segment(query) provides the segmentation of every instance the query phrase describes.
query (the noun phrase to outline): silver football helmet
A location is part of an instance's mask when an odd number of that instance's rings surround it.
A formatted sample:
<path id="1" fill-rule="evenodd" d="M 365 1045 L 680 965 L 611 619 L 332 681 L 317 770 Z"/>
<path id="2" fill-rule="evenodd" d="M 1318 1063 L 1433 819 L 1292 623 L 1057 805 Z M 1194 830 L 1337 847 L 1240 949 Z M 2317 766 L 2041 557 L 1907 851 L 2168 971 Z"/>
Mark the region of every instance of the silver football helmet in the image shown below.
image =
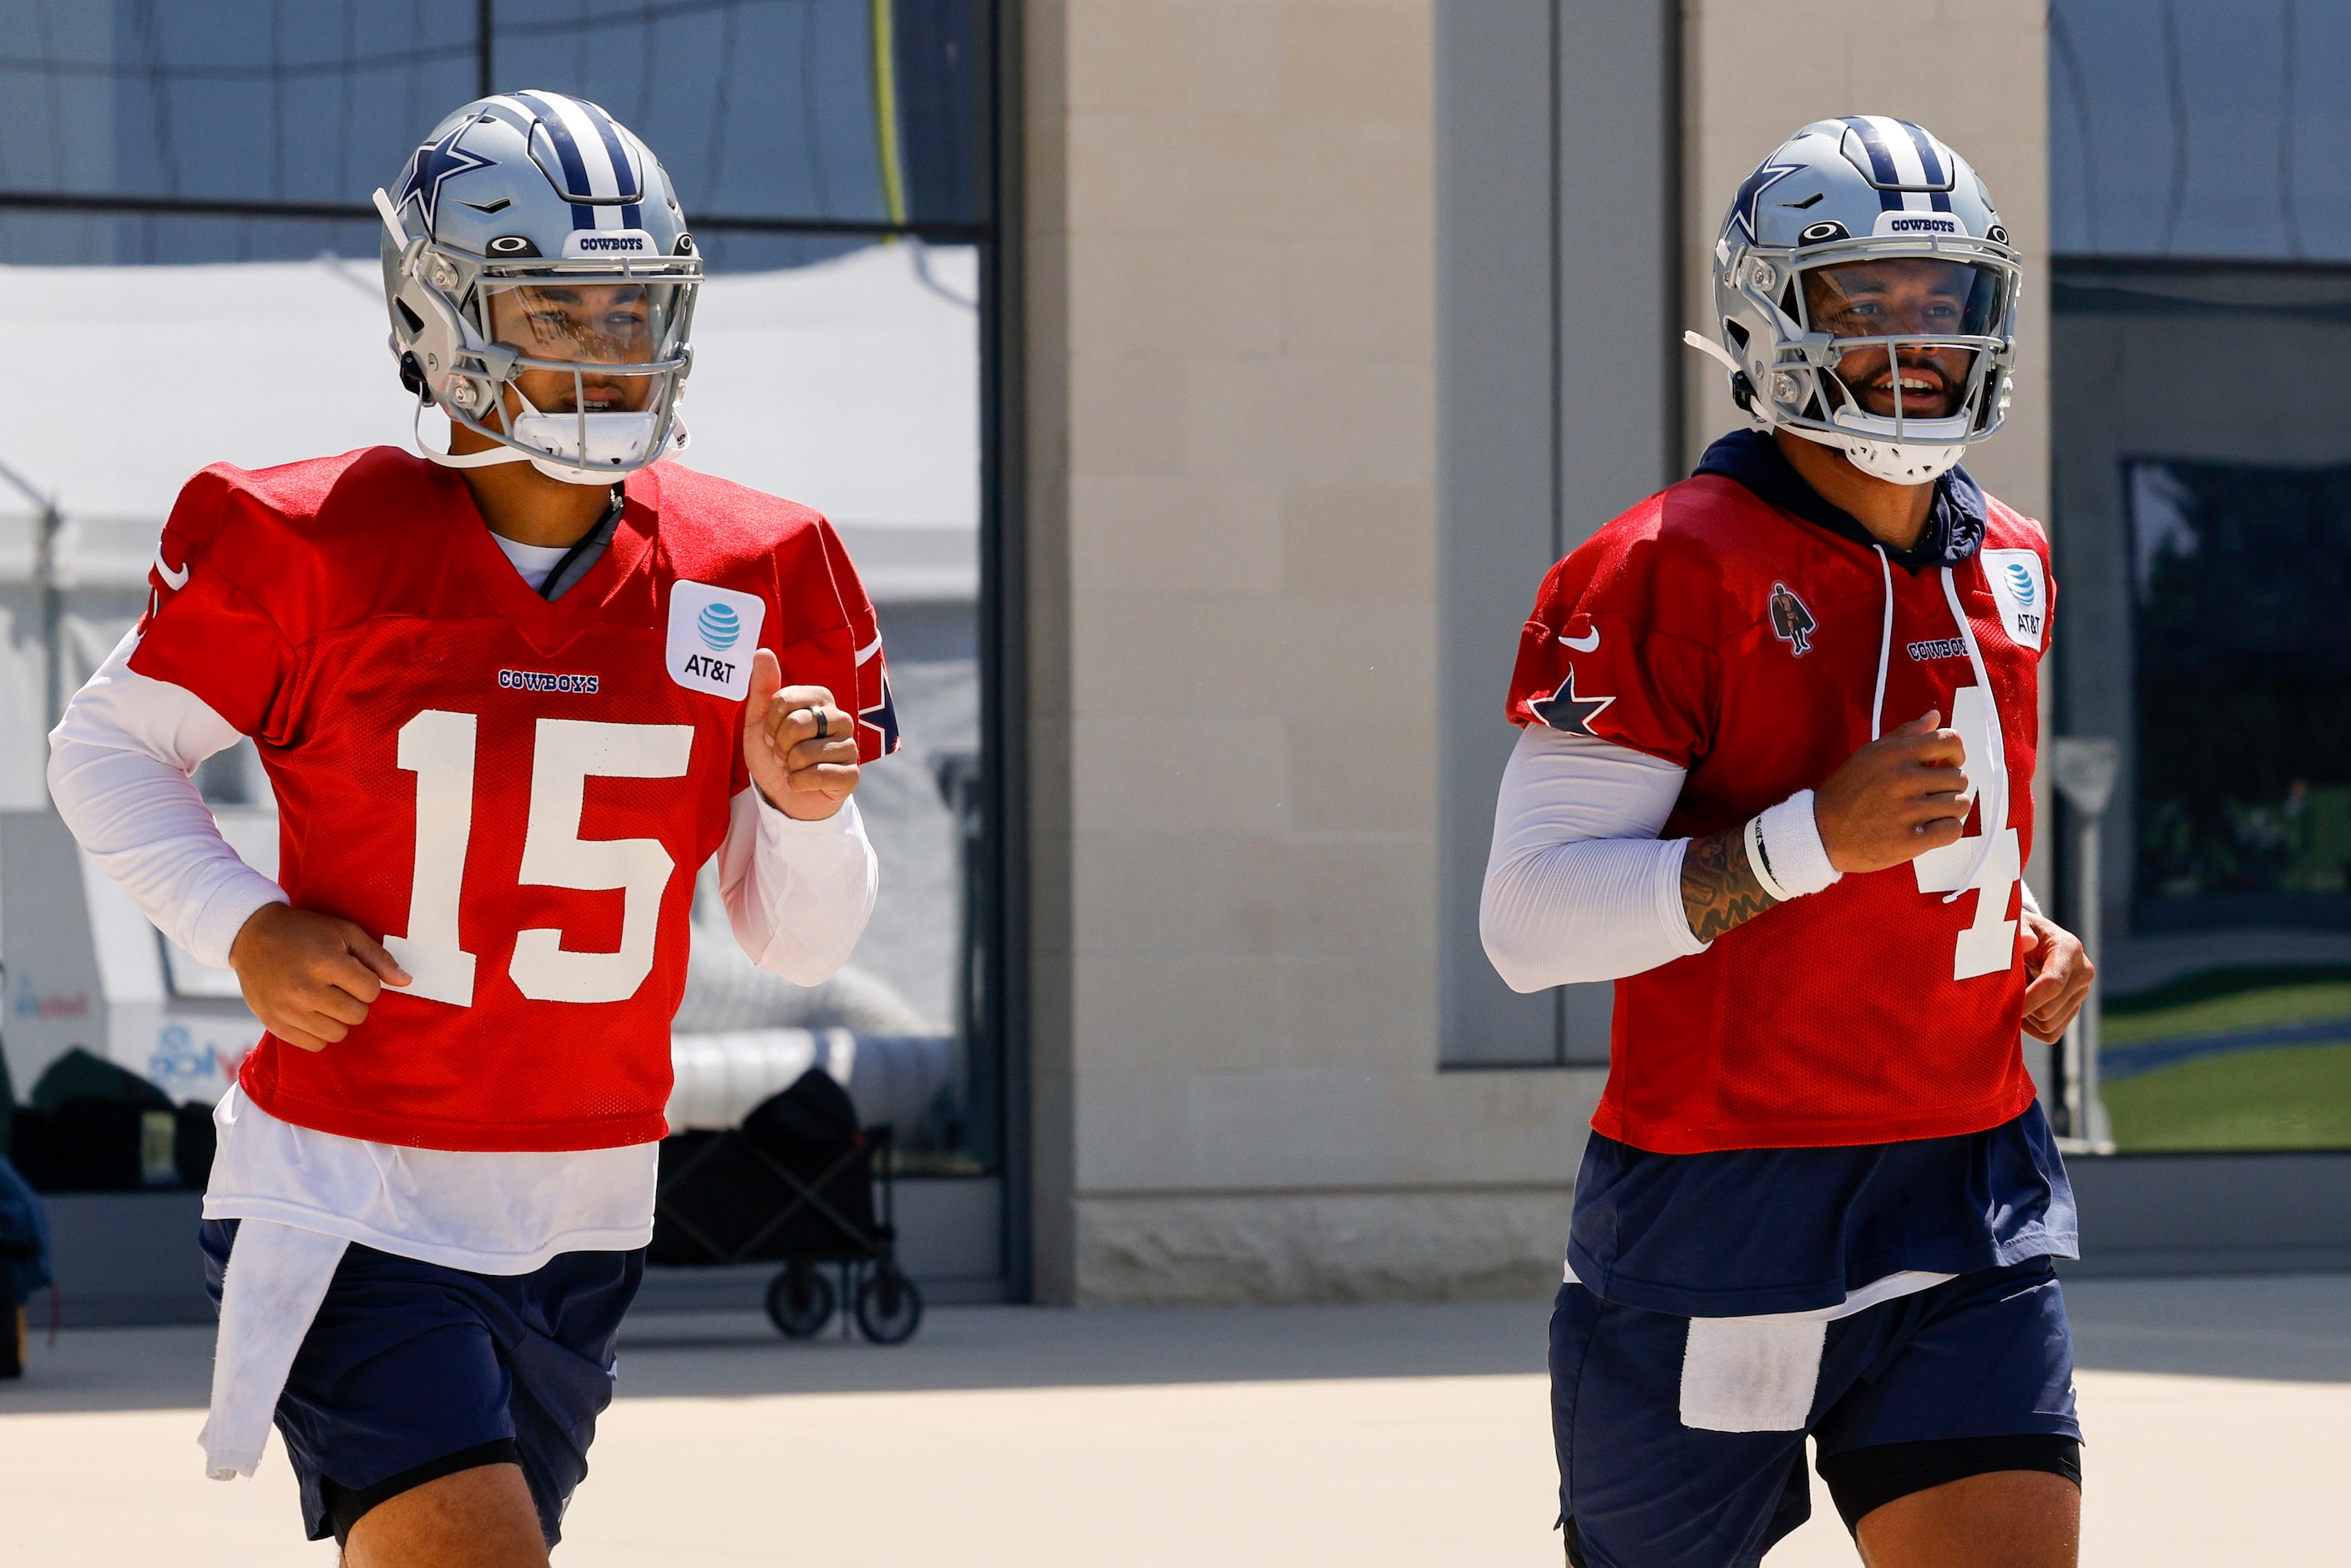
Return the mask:
<path id="1" fill-rule="evenodd" d="M 702 263 L 668 177 L 649 147 L 597 105 L 549 91 L 519 91 L 477 99 L 444 119 L 408 162 L 393 191 L 373 193 L 386 229 L 381 256 L 394 357 L 418 409 L 438 403 L 454 423 L 496 444 L 469 455 L 433 451 L 418 431 L 418 450 L 434 462 L 459 468 L 527 460 L 549 477 L 584 485 L 608 485 L 686 442 L 678 407 L 692 359 L 688 334 Z"/>
<path id="2" fill-rule="evenodd" d="M 1967 447 L 1997 431 L 2010 403 L 2020 262 L 1980 177 L 1955 152 L 1915 124 L 1884 116 L 1850 116 L 1807 124 L 1763 162 L 1740 187 L 1713 252 L 1713 292 L 1721 341 L 1686 332 L 1684 340 L 1726 364 L 1733 395 L 1759 428 L 1785 430 L 1844 451 L 1860 470 L 1895 484 L 1926 484 L 1957 465 Z"/>

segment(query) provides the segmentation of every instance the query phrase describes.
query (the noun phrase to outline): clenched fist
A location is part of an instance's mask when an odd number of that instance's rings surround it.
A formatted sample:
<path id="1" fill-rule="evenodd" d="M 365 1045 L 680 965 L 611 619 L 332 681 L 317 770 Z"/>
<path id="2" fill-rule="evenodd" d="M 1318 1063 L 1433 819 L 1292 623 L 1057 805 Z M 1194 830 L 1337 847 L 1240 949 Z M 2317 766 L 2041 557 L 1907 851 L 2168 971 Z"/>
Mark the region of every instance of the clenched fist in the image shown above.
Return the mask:
<path id="1" fill-rule="evenodd" d="M 383 947 L 355 923 L 334 916 L 271 903 L 250 915 L 234 940 L 229 957 L 249 1008 L 270 1032 L 287 1043 L 314 1052 L 345 1038 L 351 1028 L 364 1021 L 384 985 L 405 987 L 412 978 Z"/>
<path id="2" fill-rule="evenodd" d="M 1841 873 L 1870 873 L 1909 862 L 1923 852 L 1958 841 L 1973 802 L 1961 768 L 1965 751 L 1958 732 L 1939 727 L 1941 715 L 1932 710 L 1853 753 L 1815 791 L 1814 816 L 1830 862 Z"/>
<path id="3" fill-rule="evenodd" d="M 2060 1040 L 2087 998 L 2095 970 L 2078 938 L 2033 909 L 2022 910 L 2019 925 L 2019 940 L 2023 951 L 2028 984 L 2024 998 L 2024 1026 L 2026 1032 L 2047 1043 Z"/>
<path id="4" fill-rule="evenodd" d="M 768 803 L 787 815 L 803 821 L 820 821 L 834 815 L 861 781 L 854 719 L 833 706 L 831 693 L 819 685 L 783 686 L 779 662 L 770 650 L 756 651 L 745 712 L 744 753 L 752 779 Z"/>

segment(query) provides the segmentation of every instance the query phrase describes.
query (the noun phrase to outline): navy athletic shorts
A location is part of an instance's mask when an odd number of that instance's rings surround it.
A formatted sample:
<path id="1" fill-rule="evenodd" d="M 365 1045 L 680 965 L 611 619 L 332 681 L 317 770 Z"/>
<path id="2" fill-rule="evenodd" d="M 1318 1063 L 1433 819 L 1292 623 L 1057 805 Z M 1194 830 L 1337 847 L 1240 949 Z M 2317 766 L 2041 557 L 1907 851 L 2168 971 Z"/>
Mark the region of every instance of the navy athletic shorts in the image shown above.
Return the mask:
<path id="1" fill-rule="evenodd" d="M 1727 1433 L 1682 1425 L 1680 1385 L 1689 1319 L 1606 1302 L 1578 1283 L 1562 1288 L 1551 1324 L 1551 1373 L 1562 1514 L 1572 1560 L 1593 1568 L 1752 1568 L 1771 1547 L 1811 1515 L 1803 1444 L 1809 1434 L 1849 1527 L 1869 1508 L 1912 1490 L 1987 1470 L 2032 1468 L 2079 1478 L 2072 1348 L 2059 1283 L 2046 1258 L 1971 1273 L 1830 1322 L 1805 1430 Z"/>
<path id="2" fill-rule="evenodd" d="M 345 1540 L 353 1522 L 375 1504 L 445 1475 L 489 1463 L 516 1462 L 525 1474 L 550 1548 L 570 1494 L 584 1477 L 596 1419 L 611 1401 L 618 1328 L 643 1277 L 643 1250 L 565 1252 L 529 1274 L 481 1275 L 351 1245 L 346 1251 L 294 1363 L 275 1417 L 298 1476 L 308 1538 Z M 237 1221 L 205 1220 L 201 1231 L 208 1289 L 216 1308 Z"/>

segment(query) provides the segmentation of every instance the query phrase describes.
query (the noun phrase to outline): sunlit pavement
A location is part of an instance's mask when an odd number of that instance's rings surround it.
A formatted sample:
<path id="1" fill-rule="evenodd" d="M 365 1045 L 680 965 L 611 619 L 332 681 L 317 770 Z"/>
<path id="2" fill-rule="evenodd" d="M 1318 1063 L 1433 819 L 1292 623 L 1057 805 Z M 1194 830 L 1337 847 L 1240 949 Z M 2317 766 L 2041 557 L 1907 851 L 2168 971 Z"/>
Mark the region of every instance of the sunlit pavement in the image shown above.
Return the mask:
<path id="1" fill-rule="evenodd" d="M 623 1347 L 620 1400 L 605 1420 L 557 1563 L 577 1568 L 678 1563 L 873 1565 L 948 1561 L 978 1568 L 1071 1564 L 1558 1564 L 1542 1360 L 1544 1305 L 1533 1302 L 1270 1310 L 1079 1312 L 1009 1308 L 937 1309 L 912 1344 L 889 1351 L 834 1339 L 789 1345 L 747 1314 L 633 1320 Z M 2351 1444 L 2351 1277 L 2189 1281 L 2091 1281 L 2069 1287 L 2082 1353 L 2081 1395 L 2090 1429 L 2085 1561 L 2092 1565 L 2341 1564 Z M 291 1477 L 277 1443 L 256 1481 L 206 1482 L 194 1443 L 210 1348 L 205 1330 L 69 1331 L 0 1397 L 0 1535 L 10 1564 L 323 1564 L 332 1551 L 298 1542 Z M 1856 1561 L 1823 1496 L 1813 1523 L 1771 1555 L 1772 1568 Z"/>

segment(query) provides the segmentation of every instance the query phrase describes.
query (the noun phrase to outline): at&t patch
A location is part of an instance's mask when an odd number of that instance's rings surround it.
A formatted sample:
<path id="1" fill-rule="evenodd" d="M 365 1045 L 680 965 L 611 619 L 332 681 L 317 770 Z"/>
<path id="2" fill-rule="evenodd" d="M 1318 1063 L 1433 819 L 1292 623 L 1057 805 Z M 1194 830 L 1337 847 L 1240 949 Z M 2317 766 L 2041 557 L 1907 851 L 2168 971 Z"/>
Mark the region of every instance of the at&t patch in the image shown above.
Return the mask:
<path id="1" fill-rule="evenodd" d="M 678 580 L 672 586 L 664 660 L 671 678 L 685 688 L 739 701 L 747 695 L 753 652 L 758 645 L 767 605 L 759 596 L 690 580 Z"/>

